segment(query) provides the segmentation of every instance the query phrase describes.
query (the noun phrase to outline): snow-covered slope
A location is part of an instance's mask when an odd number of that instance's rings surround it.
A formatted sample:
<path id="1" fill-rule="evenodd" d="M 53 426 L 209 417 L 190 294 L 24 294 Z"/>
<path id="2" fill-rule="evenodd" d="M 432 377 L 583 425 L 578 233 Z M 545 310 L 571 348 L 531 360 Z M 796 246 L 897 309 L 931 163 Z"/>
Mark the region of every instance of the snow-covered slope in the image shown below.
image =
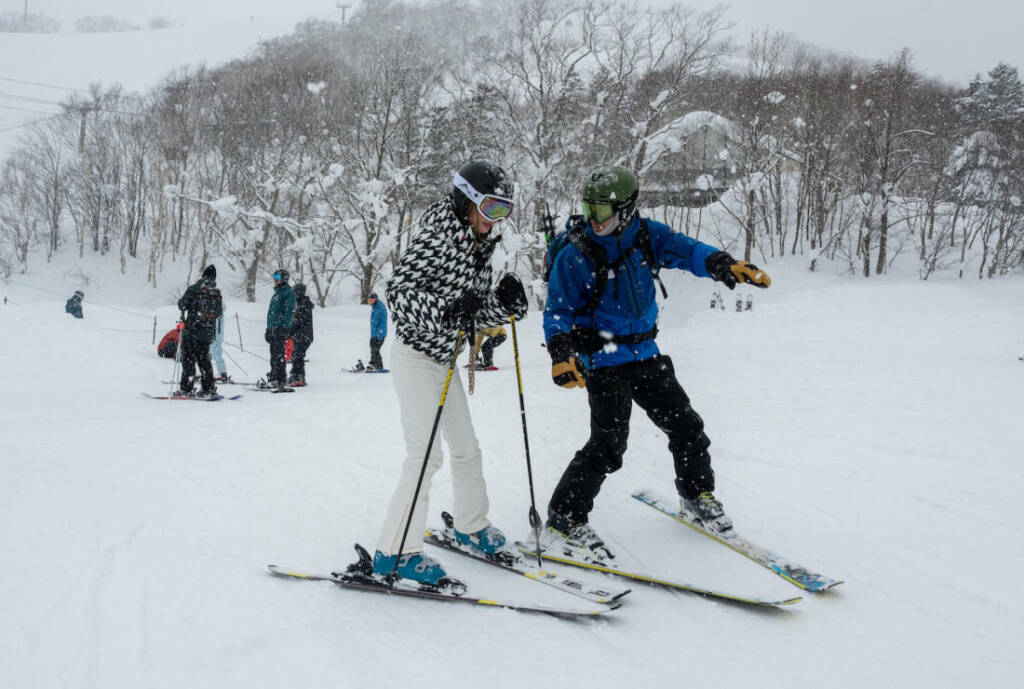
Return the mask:
<path id="1" fill-rule="evenodd" d="M 1024 604 L 1014 596 L 1022 559 L 1021 387 L 1024 380 L 1023 282 L 1017 280 L 928 283 L 897 278 L 843 279 L 807 273 L 797 264 L 773 264 L 773 288 L 753 295 L 753 310 L 740 313 L 707 309 L 714 283 L 671 275 L 660 340 L 708 428 L 721 497 L 744 533 L 847 584 L 782 612 L 757 612 L 635 584 L 624 607 L 600 620 L 584 622 L 372 595 L 270 577 L 268 562 L 324 570 L 351 562 L 353 541 L 373 545 L 403 455 L 396 403 L 389 376 L 356 376 L 340 370 L 367 353 L 369 308 L 353 305 L 316 310 L 307 388 L 290 395 L 247 394 L 239 401 L 204 404 L 146 400 L 139 392 L 164 392 L 172 364 L 154 354 L 151 317 L 158 316 L 158 335 L 170 327 L 175 309 L 126 278 L 88 287 L 82 322 L 62 313 L 67 281 L 43 271 L 0 286 L 0 364 L 6 393 L 0 405 L 0 610 L 0 685 L 7 687 L 393 687 L 557 686 L 886 687 L 1014 686 L 1023 666 Z M 629 559 L 665 576 L 779 596 L 801 593 L 760 567 L 696 536 L 628 497 L 639 486 L 671 495 L 671 464 L 663 437 L 637 409 L 624 469 L 606 481 L 591 523 Z M 527 534 L 528 495 L 511 344 L 497 350 L 498 373 L 480 374 L 471 404 L 484 451 L 494 521 L 514 537 Z M 553 387 L 536 311 L 520 325 L 527 412 L 540 508 L 587 431 L 586 395 Z M 434 553 L 480 592 L 514 599 L 575 604 L 576 599 L 491 569 Z M 269 291 L 254 306 L 229 300 L 228 313 L 238 313 L 246 353 L 230 347 L 235 377 L 252 379 L 267 371 L 261 324 Z M 450 478 L 445 468 L 435 479 L 431 513 L 450 506 Z"/>

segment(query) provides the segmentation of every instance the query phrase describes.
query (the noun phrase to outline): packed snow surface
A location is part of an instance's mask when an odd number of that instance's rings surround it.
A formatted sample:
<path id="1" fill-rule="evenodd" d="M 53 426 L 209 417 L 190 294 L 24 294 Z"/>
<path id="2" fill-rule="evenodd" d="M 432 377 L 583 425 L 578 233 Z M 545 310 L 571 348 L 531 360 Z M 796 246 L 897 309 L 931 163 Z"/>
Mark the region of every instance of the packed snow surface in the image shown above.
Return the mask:
<path id="1" fill-rule="evenodd" d="M 205 403 L 148 400 L 139 393 L 166 393 L 173 363 L 157 357 L 152 339 L 171 328 L 176 311 L 170 301 L 186 284 L 150 289 L 138 278 L 95 272 L 88 288 L 69 279 L 57 264 L 0 282 L 0 359 L 7 391 L 0 405 L 0 544 L 6 565 L 0 574 L 0 687 L 34 687 L 415 687 L 628 686 L 1010 687 L 1023 670 L 1024 604 L 1014 593 L 1024 557 L 1021 521 L 1024 355 L 1022 280 L 924 282 L 896 277 L 865 280 L 819 275 L 798 262 L 769 264 L 773 288 L 753 293 L 753 310 L 735 312 L 734 296 L 710 281 L 672 274 L 658 339 L 708 428 L 720 498 L 745 536 L 846 584 L 783 611 L 757 611 L 570 569 L 578 579 L 633 590 L 620 610 L 584 621 L 383 596 L 271 577 L 266 564 L 330 571 L 354 560 L 353 542 L 373 545 L 404 454 L 396 398 L 388 375 L 354 375 L 342 370 L 368 354 L 369 307 L 349 304 L 315 310 L 316 339 L 309 352 L 308 387 L 288 396 L 241 391 L 242 400 Z M 803 593 L 773 574 L 629 498 L 636 487 L 672 496 L 672 469 L 664 438 L 637 408 L 624 468 L 608 478 L 590 522 L 631 564 L 658 575 L 724 590 L 782 598 Z M 479 373 L 471 403 L 484 454 L 494 522 L 514 538 L 527 536 L 529 499 L 511 341 L 496 351 L 499 372 Z M 538 507 L 588 433 L 586 394 L 552 386 L 539 313 L 533 310 L 518 329 Z M 229 372 L 249 381 L 267 372 L 263 327 L 270 286 L 262 285 L 256 305 L 231 297 L 234 276 L 221 265 L 228 320 Z M 430 551 L 477 594 L 514 601 L 587 607 L 587 602 L 447 553 Z M 433 482 L 431 520 L 450 505 L 450 476 L 443 468 Z M 80 286 L 87 293 L 80 322 L 63 313 L 64 299 Z M 707 308 L 715 288 L 724 292 L 726 311 Z"/>

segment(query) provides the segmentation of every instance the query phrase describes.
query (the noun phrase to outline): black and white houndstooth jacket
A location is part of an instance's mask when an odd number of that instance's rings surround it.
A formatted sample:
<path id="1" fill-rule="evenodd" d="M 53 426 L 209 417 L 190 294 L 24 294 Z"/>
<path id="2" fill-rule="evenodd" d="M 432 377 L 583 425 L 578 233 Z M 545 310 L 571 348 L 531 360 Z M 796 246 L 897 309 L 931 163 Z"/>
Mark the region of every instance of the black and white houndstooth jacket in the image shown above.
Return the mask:
<path id="1" fill-rule="evenodd" d="M 446 322 L 443 315 L 448 304 L 470 290 L 485 302 L 477 315 L 477 328 L 497 326 L 507 322 L 509 315 L 501 305 L 492 289 L 493 272 L 490 261 L 499 237 L 491 233 L 482 241 L 475 240 L 472 228 L 458 221 L 450 196 L 433 204 L 423 213 L 409 245 L 402 255 L 398 266 L 387 285 L 386 293 L 397 335 L 402 342 L 444 364 L 449 364 L 458 330 Z M 460 350 L 472 335 L 467 332 Z M 519 318 L 526 314 L 514 314 Z"/>

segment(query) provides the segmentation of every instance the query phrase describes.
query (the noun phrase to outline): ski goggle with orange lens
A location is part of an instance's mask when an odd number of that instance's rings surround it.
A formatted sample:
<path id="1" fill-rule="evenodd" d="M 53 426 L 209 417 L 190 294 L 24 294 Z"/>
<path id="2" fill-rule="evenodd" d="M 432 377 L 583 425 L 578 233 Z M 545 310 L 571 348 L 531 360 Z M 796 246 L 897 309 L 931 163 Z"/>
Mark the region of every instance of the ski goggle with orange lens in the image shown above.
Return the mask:
<path id="1" fill-rule="evenodd" d="M 592 220 L 600 224 L 605 222 L 615 214 L 616 210 L 611 203 L 604 203 L 584 200 L 582 203 L 582 209 L 585 220 Z"/>
<path id="2" fill-rule="evenodd" d="M 456 171 L 453 182 L 454 186 L 467 196 L 477 207 L 480 213 L 487 219 L 493 222 L 497 222 L 503 220 L 509 216 L 513 207 L 513 199 L 501 196 L 481 194 L 465 179 Z"/>

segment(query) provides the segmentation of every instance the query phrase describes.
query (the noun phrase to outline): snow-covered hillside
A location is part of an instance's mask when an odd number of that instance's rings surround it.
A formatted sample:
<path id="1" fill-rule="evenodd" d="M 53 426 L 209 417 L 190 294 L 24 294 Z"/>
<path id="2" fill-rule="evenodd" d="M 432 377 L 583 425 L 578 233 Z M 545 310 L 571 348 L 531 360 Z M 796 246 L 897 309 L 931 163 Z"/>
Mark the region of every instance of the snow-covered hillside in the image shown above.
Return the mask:
<path id="1" fill-rule="evenodd" d="M 63 314 L 63 299 L 74 287 L 55 267 L 0 284 L 0 363 L 7 393 L 0 405 L 0 546 L 2 550 L 0 686 L 9 687 L 430 687 L 525 686 L 902 687 L 1015 686 L 1023 668 L 1024 606 L 1012 592 L 1024 558 L 1020 498 L 1023 488 L 1021 407 L 1024 281 L 936 282 L 825 277 L 796 262 L 771 264 L 774 286 L 753 296 L 753 310 L 708 309 L 714 283 L 672 274 L 659 339 L 707 426 L 722 499 L 743 533 L 846 584 L 785 611 L 754 611 L 635 584 L 622 609 L 590 622 L 387 597 L 273 578 L 267 563 L 315 569 L 338 568 L 353 560 L 352 542 L 373 544 L 404 453 L 389 376 L 355 376 L 341 370 L 367 354 L 369 307 L 350 305 L 315 311 L 316 335 L 308 366 L 309 387 L 289 396 L 248 393 L 239 401 L 199 404 L 146 400 L 139 392 L 162 393 L 172 364 L 154 354 L 151 315 L 158 316 L 158 335 L 170 327 L 175 311 L 164 294 L 97 270 L 79 322 Z M 629 560 L 653 572 L 714 587 L 779 597 L 801 593 L 767 571 L 629 499 L 635 487 L 671 495 L 671 464 L 662 434 L 637 410 L 624 469 L 608 479 L 591 522 Z M 484 451 L 494 521 L 513 536 L 526 536 L 529 504 L 511 344 L 497 350 L 498 373 L 480 374 L 471 404 Z M 520 332 L 531 447 L 541 510 L 562 469 L 587 435 L 586 395 L 552 386 L 537 313 L 531 311 Z M 574 604 L 577 599 L 501 572 L 434 552 L 478 592 L 514 600 Z M 250 379 L 266 372 L 262 325 L 269 288 L 254 306 L 229 299 L 227 311 L 239 314 L 246 353 L 227 347 Z M 435 479 L 431 512 L 450 507 L 450 478 L 446 468 Z M 589 582 L 623 583 L 574 571 Z"/>
<path id="2" fill-rule="evenodd" d="M 194 68 L 201 64 L 213 67 L 250 54 L 261 41 L 292 33 L 297 23 L 310 15 L 297 9 L 280 15 L 248 15 L 184 20 L 173 28 L 113 33 L 0 34 L 0 97 L 0 158 L 6 156 L 19 135 L 28 130 L 22 125 L 60 111 L 56 104 L 76 95 L 83 98 L 91 85 L 98 84 L 105 89 L 120 83 L 128 92 L 145 93 L 167 76 L 185 67 Z"/>

